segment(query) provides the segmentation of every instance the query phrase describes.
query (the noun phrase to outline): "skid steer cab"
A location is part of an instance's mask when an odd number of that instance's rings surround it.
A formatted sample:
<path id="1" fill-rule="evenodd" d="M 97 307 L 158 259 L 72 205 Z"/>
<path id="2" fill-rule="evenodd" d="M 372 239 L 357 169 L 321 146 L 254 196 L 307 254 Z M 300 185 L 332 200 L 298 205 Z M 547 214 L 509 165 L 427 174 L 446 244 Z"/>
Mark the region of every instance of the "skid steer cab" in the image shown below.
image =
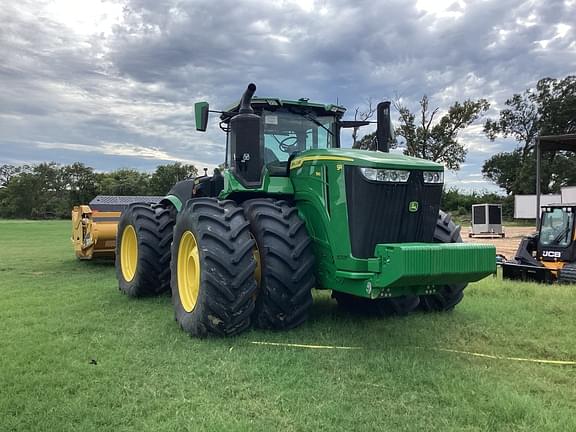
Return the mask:
<path id="1" fill-rule="evenodd" d="M 507 279 L 515 279 L 550 283 L 554 282 L 567 283 L 576 283 L 576 238 L 575 225 L 576 203 L 572 204 L 553 204 L 542 207 L 541 222 L 538 232 L 522 240 L 516 253 L 514 260 L 502 264 L 503 270 L 503 277 Z"/>
<path id="2" fill-rule="evenodd" d="M 218 113 L 217 123 L 225 134 L 225 162 L 213 174 L 177 183 L 157 205 L 134 204 L 123 213 L 118 229 L 116 266 L 120 289 L 133 297 L 152 295 L 171 290 L 176 320 L 183 329 L 194 336 L 237 334 L 252 326 L 278 330 L 291 329 L 305 322 L 311 309 L 313 288 L 330 290 L 341 307 L 382 315 L 405 314 L 419 309 L 425 311 L 450 311 L 462 300 L 465 286 L 496 271 L 495 248 L 491 245 L 463 244 L 459 229 L 440 208 L 444 174 L 442 164 L 387 152 L 392 138 L 389 101 L 377 106 L 376 151 L 341 149 L 340 134 L 346 128 L 365 126 L 369 122 L 343 121 L 344 106 L 315 103 L 305 98 L 287 100 L 274 97 L 254 97 L 256 86 L 250 83 L 239 102 Z M 194 105 L 197 130 L 207 131 L 211 110 L 207 101 Z"/>

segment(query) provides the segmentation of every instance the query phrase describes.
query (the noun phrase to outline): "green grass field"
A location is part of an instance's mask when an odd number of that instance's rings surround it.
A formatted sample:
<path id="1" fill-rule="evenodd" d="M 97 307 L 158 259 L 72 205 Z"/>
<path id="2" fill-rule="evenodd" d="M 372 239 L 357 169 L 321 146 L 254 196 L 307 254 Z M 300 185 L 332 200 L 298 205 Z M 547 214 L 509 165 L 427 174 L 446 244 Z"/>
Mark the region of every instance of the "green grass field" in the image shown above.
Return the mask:
<path id="1" fill-rule="evenodd" d="M 76 261 L 69 240 L 69 223 L 65 221 L 42 222 L 0 221 L 0 431 L 152 431 L 241 430 L 252 431 L 351 430 L 430 431 L 576 431 L 576 367 L 482 358 L 436 350 L 442 348 L 512 357 L 576 361 L 576 288 L 503 282 L 491 277 L 469 287 L 464 301 L 452 314 L 412 315 L 404 318 L 383 319 L 349 316 L 340 311 L 327 292 L 316 293 L 312 318 L 304 327 L 285 333 L 253 331 L 236 338 L 195 340 L 183 333 L 175 323 L 169 296 L 142 300 L 129 299 L 118 291 L 112 264 Z M 356 350 L 311 349 L 258 345 L 253 341 L 361 347 Z"/>

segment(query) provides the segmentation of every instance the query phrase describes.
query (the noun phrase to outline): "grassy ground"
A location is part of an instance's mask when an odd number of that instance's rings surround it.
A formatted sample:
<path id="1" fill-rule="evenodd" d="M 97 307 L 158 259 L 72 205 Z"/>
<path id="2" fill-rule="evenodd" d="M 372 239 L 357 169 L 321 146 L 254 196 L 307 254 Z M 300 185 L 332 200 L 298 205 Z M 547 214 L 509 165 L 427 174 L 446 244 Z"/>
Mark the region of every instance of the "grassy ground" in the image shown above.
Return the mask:
<path id="1" fill-rule="evenodd" d="M 433 350 L 443 348 L 515 357 L 575 360 L 576 356 L 576 288 L 514 284 L 489 278 L 468 288 L 464 302 L 451 314 L 417 315 L 394 319 L 357 318 L 341 313 L 326 293 L 317 293 L 311 321 L 301 328 L 287 333 L 252 331 L 238 338 L 197 341 L 182 333 L 174 322 L 169 297 L 143 300 L 128 299 L 117 291 L 113 265 L 75 260 L 68 240 L 68 222 L 0 222 L 0 431 L 45 431 L 114 431 L 251 430 L 258 431 L 343 430 L 576 431 L 576 367 L 487 359 Z M 358 350 L 318 350 L 256 345 L 252 341 L 264 341 L 363 347 Z"/>

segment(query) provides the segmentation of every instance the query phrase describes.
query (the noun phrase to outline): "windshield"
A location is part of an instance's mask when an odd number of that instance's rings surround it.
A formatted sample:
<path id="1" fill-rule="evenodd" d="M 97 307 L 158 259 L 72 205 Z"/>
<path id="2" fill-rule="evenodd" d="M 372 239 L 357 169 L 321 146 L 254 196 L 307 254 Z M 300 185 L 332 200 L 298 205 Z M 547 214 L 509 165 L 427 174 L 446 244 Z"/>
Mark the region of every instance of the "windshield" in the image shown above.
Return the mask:
<path id="1" fill-rule="evenodd" d="M 311 149 L 326 149 L 334 146 L 334 116 L 316 116 L 312 113 L 297 113 L 282 111 L 268 111 L 264 110 L 262 114 L 264 149 L 264 161 L 266 165 L 284 165 L 293 152 Z"/>
<path id="2" fill-rule="evenodd" d="M 540 243 L 546 246 L 559 246 L 563 247 L 568 246 L 571 242 L 572 229 L 574 218 L 574 213 L 564 211 L 563 209 L 557 208 L 549 212 L 545 212 L 543 215 L 541 224 Z"/>

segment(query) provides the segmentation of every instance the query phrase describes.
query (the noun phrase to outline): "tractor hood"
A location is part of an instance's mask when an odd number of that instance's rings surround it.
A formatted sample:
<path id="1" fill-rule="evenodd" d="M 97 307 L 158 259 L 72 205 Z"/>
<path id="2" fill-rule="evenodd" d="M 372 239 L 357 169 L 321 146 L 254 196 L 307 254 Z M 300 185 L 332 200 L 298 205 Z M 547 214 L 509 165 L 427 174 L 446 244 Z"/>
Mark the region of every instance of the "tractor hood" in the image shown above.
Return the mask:
<path id="1" fill-rule="evenodd" d="M 346 149 L 339 148 L 335 149 L 322 149 L 308 150 L 297 154 L 292 160 L 290 167 L 292 169 L 300 167 L 306 162 L 313 163 L 320 161 L 331 161 L 340 162 L 347 165 L 354 165 L 366 167 L 419 170 L 439 171 L 443 171 L 443 165 L 438 163 L 400 154 L 354 149 Z"/>

